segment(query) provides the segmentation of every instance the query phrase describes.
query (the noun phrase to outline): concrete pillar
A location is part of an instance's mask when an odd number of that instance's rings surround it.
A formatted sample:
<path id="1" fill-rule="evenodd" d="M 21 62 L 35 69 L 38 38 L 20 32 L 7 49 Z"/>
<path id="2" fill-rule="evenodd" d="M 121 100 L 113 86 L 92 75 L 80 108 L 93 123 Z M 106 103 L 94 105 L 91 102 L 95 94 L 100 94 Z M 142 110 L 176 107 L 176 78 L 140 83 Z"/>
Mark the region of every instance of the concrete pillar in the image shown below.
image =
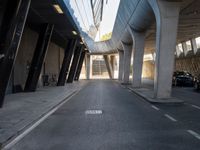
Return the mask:
<path id="1" fill-rule="evenodd" d="M 81 54 L 81 56 L 79 62 L 78 67 L 76 72 L 75 81 L 78 81 L 81 73 L 81 71 L 85 57 L 85 53 L 87 53 L 83 50 Z"/>
<path id="2" fill-rule="evenodd" d="M 91 76 L 91 66 L 92 68 L 91 63 L 91 57 L 88 53 L 86 56 L 86 79 L 89 80 Z"/>
<path id="3" fill-rule="evenodd" d="M 192 48 L 195 55 L 197 53 L 198 47 L 197 49 L 197 44 L 195 38 L 191 39 Z"/>
<path id="4" fill-rule="evenodd" d="M 169 1 L 157 0 L 148 0 L 148 1 L 152 8 L 154 12 L 156 19 L 156 27 L 157 31 L 156 36 L 156 56 L 155 67 L 154 88 L 154 97 L 157 98 L 167 98 L 171 97 L 172 82 L 172 78 L 174 69 L 174 61 L 175 57 L 174 52 L 176 48 L 177 29 L 179 16 L 180 6 L 180 2 Z"/>
<path id="5" fill-rule="evenodd" d="M 87 79 L 87 54 L 86 52 L 84 61 L 85 67 L 84 66 L 85 71 L 85 79 Z"/>
<path id="6" fill-rule="evenodd" d="M 113 72 L 112 68 L 109 57 L 108 55 L 103 55 L 106 66 L 109 76 L 110 79 L 113 79 Z"/>
<path id="7" fill-rule="evenodd" d="M 115 62 L 116 60 L 115 55 L 111 55 L 110 57 L 110 61 L 112 70 L 112 76 L 114 79 L 115 66 Z"/>
<path id="8" fill-rule="evenodd" d="M 144 53 L 145 37 L 145 32 L 138 32 L 134 31 L 131 27 L 129 29 L 133 39 L 133 79 L 132 86 L 136 88 L 141 87 L 142 79 L 142 73 L 143 59 Z"/>
<path id="9" fill-rule="evenodd" d="M 188 52 L 186 42 L 183 42 L 182 44 L 184 55 L 186 56 Z"/>
<path id="10" fill-rule="evenodd" d="M 123 63 L 124 65 L 123 70 L 124 68 L 123 83 L 124 84 L 129 84 L 130 69 L 131 62 L 132 50 L 132 45 L 126 44 L 122 42 L 122 44 L 124 51 L 124 63 Z"/>
<path id="11" fill-rule="evenodd" d="M 177 44 L 176 49 L 176 53 L 177 59 L 179 57 L 181 53 Z"/>
<path id="12" fill-rule="evenodd" d="M 122 50 L 118 50 L 119 56 L 119 65 L 118 78 L 119 81 L 122 81 L 123 77 L 123 73 L 124 69 L 123 70 L 124 66 L 124 51 Z"/>

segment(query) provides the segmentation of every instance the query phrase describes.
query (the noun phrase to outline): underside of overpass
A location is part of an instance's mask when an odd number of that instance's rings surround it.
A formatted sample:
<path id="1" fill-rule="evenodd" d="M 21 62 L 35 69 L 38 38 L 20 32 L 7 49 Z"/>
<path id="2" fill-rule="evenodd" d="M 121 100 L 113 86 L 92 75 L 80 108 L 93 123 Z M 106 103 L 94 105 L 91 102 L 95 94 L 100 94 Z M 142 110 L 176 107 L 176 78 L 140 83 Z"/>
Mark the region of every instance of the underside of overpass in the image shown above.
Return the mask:
<path id="1" fill-rule="evenodd" d="M 198 150 L 200 146 L 199 112 L 200 108 L 199 98 L 200 80 L 200 0 L 195 0 L 126 0 L 116 0 L 116 16 L 110 37 L 105 40 L 96 42 L 94 37 L 99 37 L 103 24 L 109 23 L 104 17 L 113 11 L 109 8 L 110 0 L 15 0 L 0 0 L 0 149 L 38 150 L 45 149 L 68 149 L 72 150 L 85 149 L 119 150 L 126 149 L 153 149 L 185 149 Z M 85 21 L 94 23 L 87 32 L 83 27 Z M 105 8 L 110 9 L 108 14 Z"/>

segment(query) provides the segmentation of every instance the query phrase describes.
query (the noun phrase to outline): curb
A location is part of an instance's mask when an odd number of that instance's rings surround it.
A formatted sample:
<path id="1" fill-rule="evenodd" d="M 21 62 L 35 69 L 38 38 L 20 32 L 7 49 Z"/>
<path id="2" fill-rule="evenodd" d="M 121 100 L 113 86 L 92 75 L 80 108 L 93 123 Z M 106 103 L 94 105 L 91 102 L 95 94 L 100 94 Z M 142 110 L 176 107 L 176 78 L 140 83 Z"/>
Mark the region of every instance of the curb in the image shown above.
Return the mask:
<path id="1" fill-rule="evenodd" d="M 48 110 L 35 120 L 34 120 L 31 122 L 25 127 L 19 131 L 14 135 L 6 141 L 4 143 L 0 143 L 0 150 L 6 150 L 10 148 L 18 142 L 29 133 L 34 129 L 40 124 L 44 121 L 58 109 L 67 102 L 74 96 L 79 93 L 82 88 L 76 90 L 70 94 L 60 102 Z"/>
<path id="2" fill-rule="evenodd" d="M 142 98 L 148 102 L 152 104 L 183 104 L 184 102 L 185 101 L 176 98 L 162 99 L 157 99 L 151 98 L 146 95 L 139 92 L 129 87 L 126 87 L 138 96 Z"/>

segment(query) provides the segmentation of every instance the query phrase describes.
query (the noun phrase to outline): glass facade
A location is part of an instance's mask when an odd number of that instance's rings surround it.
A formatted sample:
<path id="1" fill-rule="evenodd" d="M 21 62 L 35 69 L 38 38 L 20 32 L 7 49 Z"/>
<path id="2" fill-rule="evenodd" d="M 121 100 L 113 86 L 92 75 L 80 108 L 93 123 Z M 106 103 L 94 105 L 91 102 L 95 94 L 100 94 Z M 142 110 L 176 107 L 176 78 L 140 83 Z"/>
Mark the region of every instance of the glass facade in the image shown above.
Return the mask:
<path id="1" fill-rule="evenodd" d="M 103 10 L 104 0 L 91 0 L 91 2 L 93 17 L 94 23 L 97 29 L 99 28 L 100 24 L 100 23 L 102 20 Z"/>

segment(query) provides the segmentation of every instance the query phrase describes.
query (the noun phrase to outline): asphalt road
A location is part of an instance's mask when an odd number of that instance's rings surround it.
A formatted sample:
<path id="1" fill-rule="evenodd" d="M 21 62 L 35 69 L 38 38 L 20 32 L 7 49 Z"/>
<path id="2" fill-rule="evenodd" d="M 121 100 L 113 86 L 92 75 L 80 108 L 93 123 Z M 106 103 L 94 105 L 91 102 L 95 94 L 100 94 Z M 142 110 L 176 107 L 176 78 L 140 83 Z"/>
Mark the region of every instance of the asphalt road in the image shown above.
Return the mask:
<path id="1" fill-rule="evenodd" d="M 200 148 L 200 109 L 195 108 L 192 104 L 188 103 L 181 105 L 153 105 L 145 101 L 128 90 L 123 88 L 116 81 L 102 80 L 92 80 L 86 87 L 49 117 L 13 147 L 10 149 L 15 150 L 199 150 Z"/>

